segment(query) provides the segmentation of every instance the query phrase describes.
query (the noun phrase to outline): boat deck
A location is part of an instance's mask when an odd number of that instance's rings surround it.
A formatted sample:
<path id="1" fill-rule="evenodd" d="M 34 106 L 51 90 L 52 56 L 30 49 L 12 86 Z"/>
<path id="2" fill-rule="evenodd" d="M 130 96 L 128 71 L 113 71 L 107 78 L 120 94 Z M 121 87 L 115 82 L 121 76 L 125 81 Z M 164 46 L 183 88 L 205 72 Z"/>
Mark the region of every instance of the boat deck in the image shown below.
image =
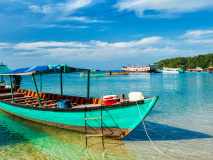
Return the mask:
<path id="1" fill-rule="evenodd" d="M 63 95 L 48 93 L 39 93 L 39 95 L 41 102 L 42 108 L 58 108 L 57 102 L 63 100 L 70 100 L 70 101 L 72 108 L 85 108 L 96 107 L 101 106 L 101 98 L 93 98 L 79 97 L 73 96 Z M 14 100 L 12 103 L 12 94 L 10 93 L 0 93 L 0 100 L 2 101 L 11 103 L 24 106 L 33 107 L 40 107 L 39 101 L 35 91 L 23 90 L 24 89 L 19 89 L 16 91 L 14 91 Z M 126 99 L 125 100 L 121 102 L 119 101 L 118 103 L 130 102 L 128 101 L 130 100 Z M 0 89 L 1 91 L 1 87 Z"/>
<path id="2" fill-rule="evenodd" d="M 70 100 L 71 105 L 74 109 L 75 108 L 96 107 L 101 105 L 101 99 L 99 98 L 94 98 L 78 97 L 72 96 L 62 95 L 47 93 L 39 93 L 40 101 L 41 99 L 42 108 L 57 108 L 57 102 L 63 100 Z M 0 100 L 12 103 L 20 105 L 22 105 L 34 107 L 40 107 L 38 99 L 35 91 L 23 90 L 24 89 L 19 89 L 16 91 L 14 91 L 14 101 L 12 102 L 12 94 L 10 93 L 0 93 Z M 0 90 L 5 88 L 1 86 Z"/>

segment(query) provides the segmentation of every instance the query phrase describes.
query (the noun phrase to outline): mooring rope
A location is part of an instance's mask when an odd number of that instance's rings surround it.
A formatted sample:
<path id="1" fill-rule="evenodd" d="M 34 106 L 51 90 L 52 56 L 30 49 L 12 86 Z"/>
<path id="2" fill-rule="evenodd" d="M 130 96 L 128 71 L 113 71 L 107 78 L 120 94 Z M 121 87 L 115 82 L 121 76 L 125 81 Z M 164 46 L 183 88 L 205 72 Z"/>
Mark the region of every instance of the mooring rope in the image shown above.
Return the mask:
<path id="1" fill-rule="evenodd" d="M 144 127 L 145 132 L 148 138 L 153 146 L 159 153 L 164 154 L 166 153 L 164 153 L 157 148 L 149 136 L 145 126 L 145 124 L 142 117 L 138 103 L 136 102 L 138 107 L 139 113 Z M 144 110 L 146 114 L 147 114 L 144 108 L 142 107 Z"/>

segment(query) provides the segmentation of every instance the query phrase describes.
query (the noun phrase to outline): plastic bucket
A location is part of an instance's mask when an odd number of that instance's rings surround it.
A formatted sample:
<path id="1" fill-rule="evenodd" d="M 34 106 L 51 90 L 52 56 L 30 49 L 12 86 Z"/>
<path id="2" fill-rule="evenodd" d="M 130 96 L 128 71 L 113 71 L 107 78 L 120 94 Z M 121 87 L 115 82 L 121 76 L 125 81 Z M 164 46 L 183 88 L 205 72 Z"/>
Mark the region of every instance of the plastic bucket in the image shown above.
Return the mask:
<path id="1" fill-rule="evenodd" d="M 70 100 L 61 100 L 57 102 L 57 108 L 71 108 L 71 104 Z"/>

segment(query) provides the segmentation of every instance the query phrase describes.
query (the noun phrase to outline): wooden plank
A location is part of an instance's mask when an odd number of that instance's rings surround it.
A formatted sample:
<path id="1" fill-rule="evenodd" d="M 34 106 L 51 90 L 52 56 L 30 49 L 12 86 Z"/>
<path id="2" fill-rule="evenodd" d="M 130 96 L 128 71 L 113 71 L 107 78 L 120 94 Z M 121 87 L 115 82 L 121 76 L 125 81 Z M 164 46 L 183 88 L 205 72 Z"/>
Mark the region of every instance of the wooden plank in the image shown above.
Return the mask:
<path id="1" fill-rule="evenodd" d="M 14 100 L 23 100 L 32 98 L 34 96 L 25 96 L 27 97 L 22 97 L 14 98 Z M 10 98 L 8 99 L 4 99 L 5 101 L 9 101 L 13 99 Z"/>
<path id="2" fill-rule="evenodd" d="M 101 137 L 105 135 L 101 134 L 86 134 L 87 137 L 97 136 Z"/>
<path id="3" fill-rule="evenodd" d="M 11 98 L 12 96 L 12 94 L 10 93 L 2 93 L 4 94 L 0 94 L 0 99 L 2 99 L 3 97 L 3 99 L 7 98 Z M 23 93 L 19 93 L 15 92 L 14 95 L 16 97 L 20 97 L 25 95 Z"/>
<path id="4" fill-rule="evenodd" d="M 52 101 L 48 101 L 40 102 L 43 104 L 47 103 L 56 102 L 56 100 L 50 100 Z M 28 105 L 39 105 L 39 103 L 32 103 L 30 104 L 25 104 Z"/>
<path id="5" fill-rule="evenodd" d="M 16 102 L 20 102 L 20 104 L 29 103 L 33 102 L 31 103 L 36 102 L 39 100 L 36 98 L 35 96 L 35 98 L 25 99 L 14 101 Z M 42 101 L 47 100 L 49 99 L 41 99 Z M 26 102 L 21 102 L 24 101 Z"/>
<path id="6" fill-rule="evenodd" d="M 33 100 L 31 100 L 23 102 L 18 103 L 20 104 L 31 103 L 36 102 L 39 100 L 37 99 Z M 47 99 L 40 99 L 43 100 L 49 100 Z M 26 100 L 28 100 L 27 98 Z"/>
<path id="7" fill-rule="evenodd" d="M 43 107 L 48 107 L 57 105 L 57 103 L 53 103 L 53 104 L 44 105 Z"/>

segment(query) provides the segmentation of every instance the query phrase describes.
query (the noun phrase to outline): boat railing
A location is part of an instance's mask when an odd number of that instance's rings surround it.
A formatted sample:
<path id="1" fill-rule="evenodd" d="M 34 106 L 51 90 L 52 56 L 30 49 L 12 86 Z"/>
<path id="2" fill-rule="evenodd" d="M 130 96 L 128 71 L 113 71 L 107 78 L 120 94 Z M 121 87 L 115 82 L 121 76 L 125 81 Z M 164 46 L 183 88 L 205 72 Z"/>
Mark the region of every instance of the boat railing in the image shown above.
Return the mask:
<path id="1" fill-rule="evenodd" d="M 41 99 L 42 107 L 49 108 L 56 108 L 57 106 L 57 102 L 61 100 L 70 100 L 70 102 L 73 106 L 86 104 L 90 104 L 101 105 L 101 98 L 94 98 L 80 97 L 74 96 L 62 95 L 49 93 L 45 93 L 41 92 L 43 93 L 39 93 L 39 98 Z M 24 105 L 36 107 L 39 107 L 38 99 L 35 91 L 31 91 L 22 89 L 18 89 L 15 93 L 14 91 L 14 103 Z M 6 95 L 1 94 L 0 97 L 1 100 L 12 102 L 11 93 L 9 93 Z"/>

